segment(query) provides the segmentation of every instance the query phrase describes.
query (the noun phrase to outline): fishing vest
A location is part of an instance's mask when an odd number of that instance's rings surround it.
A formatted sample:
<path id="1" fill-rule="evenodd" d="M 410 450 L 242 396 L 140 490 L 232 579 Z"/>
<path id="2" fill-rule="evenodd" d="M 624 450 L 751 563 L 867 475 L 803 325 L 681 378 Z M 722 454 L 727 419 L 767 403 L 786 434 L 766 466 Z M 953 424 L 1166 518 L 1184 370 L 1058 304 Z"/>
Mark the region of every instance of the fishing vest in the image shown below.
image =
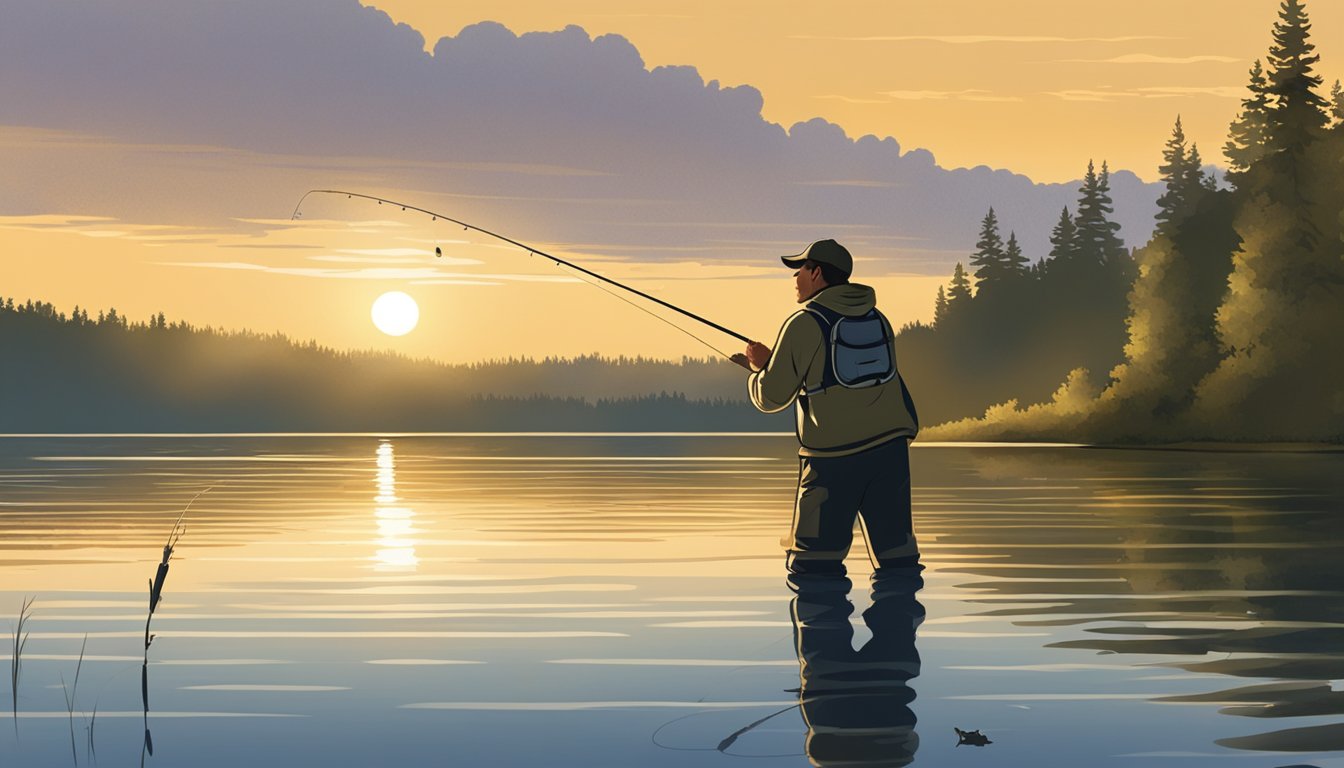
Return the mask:
<path id="1" fill-rule="evenodd" d="M 816 387 L 804 390 L 803 394 L 809 396 L 816 395 L 835 385 L 851 389 L 859 389 L 883 384 L 898 376 L 896 364 L 891 349 L 892 335 L 888 322 L 875 308 L 858 317 L 845 316 L 816 302 L 810 302 L 804 308 L 819 324 L 826 347 L 824 355 L 825 362 L 821 383 Z"/>

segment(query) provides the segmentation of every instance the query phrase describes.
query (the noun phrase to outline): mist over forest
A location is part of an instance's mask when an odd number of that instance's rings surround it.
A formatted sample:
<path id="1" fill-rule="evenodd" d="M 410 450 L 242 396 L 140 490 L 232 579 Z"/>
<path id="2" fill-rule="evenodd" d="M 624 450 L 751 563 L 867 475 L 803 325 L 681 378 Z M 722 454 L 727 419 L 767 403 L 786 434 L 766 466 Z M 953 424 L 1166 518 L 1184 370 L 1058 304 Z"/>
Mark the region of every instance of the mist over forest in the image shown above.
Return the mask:
<path id="1" fill-rule="evenodd" d="M 686 358 L 676 361 L 588 356 L 572 359 L 513 359 L 451 365 L 389 353 L 340 351 L 269 334 L 198 328 L 157 315 L 146 322 L 131 322 L 113 309 L 94 316 L 77 307 L 69 315 L 41 302 L 14 303 L 0 300 L 0 343 L 10 375 L 0 377 L 0 432 L 345 431 L 665 431 L 693 430 L 786 431 L 792 427 L 786 416 L 758 414 L 745 400 L 744 371 L 728 361 Z"/>

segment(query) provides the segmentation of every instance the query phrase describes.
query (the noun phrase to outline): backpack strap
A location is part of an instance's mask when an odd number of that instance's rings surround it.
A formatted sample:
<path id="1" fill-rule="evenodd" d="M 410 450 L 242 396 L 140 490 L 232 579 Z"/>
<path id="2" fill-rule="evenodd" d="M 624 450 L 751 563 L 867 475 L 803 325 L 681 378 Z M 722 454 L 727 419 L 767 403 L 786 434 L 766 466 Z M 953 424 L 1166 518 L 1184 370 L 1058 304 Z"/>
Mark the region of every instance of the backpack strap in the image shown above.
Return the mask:
<path id="1" fill-rule="evenodd" d="M 835 373 L 831 351 L 835 326 L 843 316 L 837 312 L 814 301 L 805 305 L 804 310 L 813 316 L 819 325 L 823 339 L 823 355 L 824 361 L 822 379 L 817 387 L 810 389 L 804 389 L 799 397 L 804 397 L 819 394 L 838 383 L 838 379 Z"/>
<path id="2" fill-rule="evenodd" d="M 814 302 L 809 302 L 802 310 L 811 314 L 818 323 L 823 336 L 823 343 L 825 347 L 823 377 L 819 386 L 812 389 L 804 389 L 799 395 L 799 402 L 805 414 L 809 408 L 808 397 L 822 393 L 828 388 L 839 383 L 838 378 L 835 373 L 831 347 L 834 342 L 834 327 L 844 316 L 833 310 Z M 913 419 L 916 431 L 919 427 L 919 417 L 913 398 L 900 373 L 898 362 L 893 353 L 892 363 L 905 406 Z M 889 321 L 878 309 L 873 311 L 883 324 L 889 339 L 895 339 L 894 330 Z"/>

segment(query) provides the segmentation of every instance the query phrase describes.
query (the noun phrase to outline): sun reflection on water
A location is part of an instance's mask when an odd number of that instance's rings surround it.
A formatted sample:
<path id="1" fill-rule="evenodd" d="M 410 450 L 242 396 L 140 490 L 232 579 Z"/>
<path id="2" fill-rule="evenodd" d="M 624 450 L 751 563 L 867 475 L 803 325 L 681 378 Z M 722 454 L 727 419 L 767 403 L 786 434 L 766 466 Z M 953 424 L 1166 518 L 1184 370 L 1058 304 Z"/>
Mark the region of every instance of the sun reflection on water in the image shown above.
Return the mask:
<path id="1" fill-rule="evenodd" d="M 413 534 L 416 533 L 413 510 L 401 504 L 396 494 L 394 449 L 390 441 L 384 440 L 379 443 L 376 457 L 377 471 L 376 482 L 377 494 L 374 498 L 379 547 L 374 556 L 376 571 L 414 571 L 419 561 L 415 553 Z"/>

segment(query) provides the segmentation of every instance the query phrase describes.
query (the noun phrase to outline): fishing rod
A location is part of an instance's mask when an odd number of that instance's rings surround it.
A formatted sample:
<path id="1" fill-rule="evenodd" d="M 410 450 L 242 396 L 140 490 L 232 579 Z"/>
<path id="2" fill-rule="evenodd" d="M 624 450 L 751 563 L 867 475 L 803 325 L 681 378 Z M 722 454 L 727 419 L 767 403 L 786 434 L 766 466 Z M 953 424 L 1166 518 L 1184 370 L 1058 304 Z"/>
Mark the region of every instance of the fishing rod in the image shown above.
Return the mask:
<path id="1" fill-rule="evenodd" d="M 521 248 L 530 254 L 539 256 L 620 288 L 664 307 L 668 308 L 746 343 L 751 344 L 753 340 L 724 326 L 644 292 L 621 283 L 584 267 L 503 235 L 424 208 L 376 196 L 341 190 L 325 189 L 311 189 L 301 197 L 290 219 L 297 219 L 303 203 L 309 195 L 316 194 L 344 195 L 348 198 L 358 198 L 401 207 L 402 211 L 409 210 L 428 215 L 435 221 L 441 219 Z M 732 358 L 687 331 L 657 315 L 653 315 L 727 357 Z M 436 247 L 436 255 L 441 256 L 441 251 Z"/>

